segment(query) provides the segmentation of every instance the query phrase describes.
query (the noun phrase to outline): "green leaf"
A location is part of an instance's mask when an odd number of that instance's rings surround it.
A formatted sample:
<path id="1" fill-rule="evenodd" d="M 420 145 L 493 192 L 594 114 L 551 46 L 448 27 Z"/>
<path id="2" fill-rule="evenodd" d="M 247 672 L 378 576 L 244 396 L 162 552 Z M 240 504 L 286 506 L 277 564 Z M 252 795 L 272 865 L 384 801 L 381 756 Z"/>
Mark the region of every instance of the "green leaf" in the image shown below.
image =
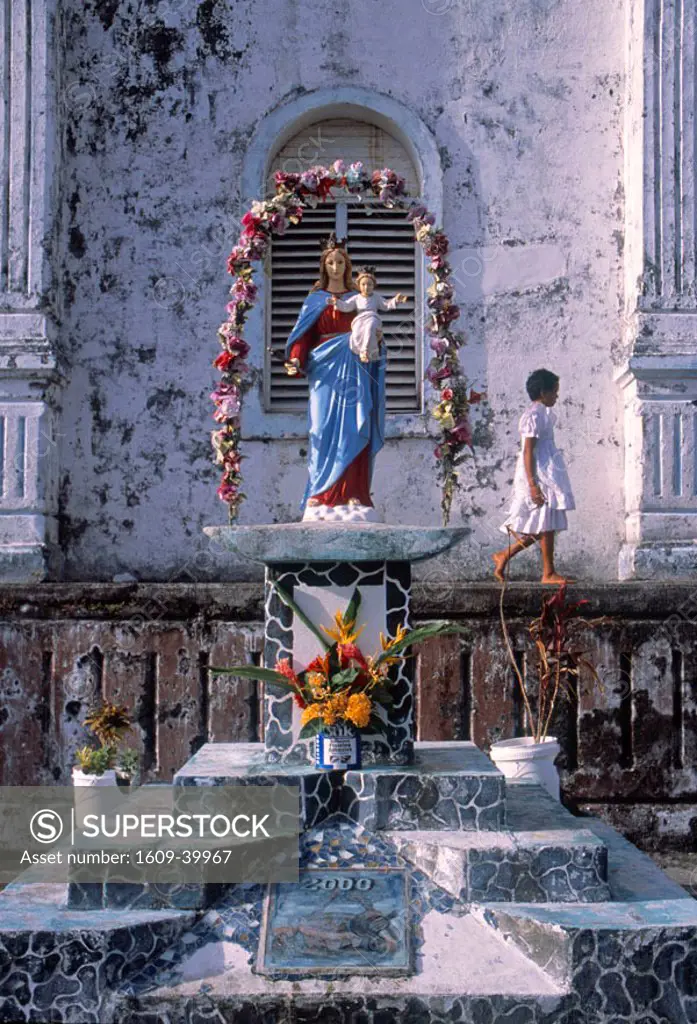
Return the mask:
<path id="1" fill-rule="evenodd" d="M 447 622 L 441 622 L 419 627 L 410 631 L 407 635 L 393 645 L 389 650 L 382 653 L 376 660 L 375 664 L 379 664 L 385 659 L 395 655 L 401 655 L 411 647 L 421 643 L 433 637 L 458 633 L 469 634 L 468 628 L 457 623 Z"/>
<path id="2" fill-rule="evenodd" d="M 331 677 L 331 683 L 334 688 L 342 688 L 352 683 L 361 672 L 355 668 L 347 668 L 347 669 L 334 673 Z"/>
<path id="3" fill-rule="evenodd" d="M 286 676 L 279 672 L 254 665 L 244 665 L 227 668 L 220 668 L 210 667 L 209 670 L 213 675 L 229 675 L 261 681 L 285 688 L 293 692 L 297 692 L 297 687 L 294 686 Z"/>
<path id="4" fill-rule="evenodd" d="M 315 718 L 303 726 L 299 734 L 299 739 L 306 739 L 314 737 L 321 731 L 322 725 L 322 718 Z"/>
<path id="5" fill-rule="evenodd" d="M 359 589 L 355 588 L 343 617 L 343 624 L 347 627 L 356 622 L 357 617 L 361 604 L 362 598 Z"/>
<path id="6" fill-rule="evenodd" d="M 275 581 L 271 581 L 271 585 L 281 599 L 294 613 L 297 617 L 315 636 L 321 643 L 325 650 L 329 650 L 332 645 L 315 624 L 307 616 L 288 593 Z"/>

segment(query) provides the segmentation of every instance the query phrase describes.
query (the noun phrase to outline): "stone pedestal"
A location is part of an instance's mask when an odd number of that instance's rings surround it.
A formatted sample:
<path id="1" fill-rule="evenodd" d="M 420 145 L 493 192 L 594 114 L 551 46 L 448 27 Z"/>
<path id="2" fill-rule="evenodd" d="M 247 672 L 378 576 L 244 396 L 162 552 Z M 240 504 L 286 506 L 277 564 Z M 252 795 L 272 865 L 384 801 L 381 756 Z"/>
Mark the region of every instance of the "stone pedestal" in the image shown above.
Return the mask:
<path id="1" fill-rule="evenodd" d="M 369 524 L 304 523 L 272 526 L 207 528 L 206 533 L 223 548 L 266 564 L 265 644 L 264 662 L 270 668 L 281 658 L 288 659 L 297 671 L 304 668 L 323 651 L 316 637 L 283 600 L 273 585 L 278 584 L 317 626 L 332 627 L 336 611 L 344 612 L 356 587 L 360 590 L 362 601 L 357 625 L 363 628 L 358 643 L 366 656 L 380 651 L 380 635 L 395 636 L 399 627 L 408 629 L 412 562 L 431 558 L 456 544 L 469 532 L 467 528 L 430 529 Z M 382 709 L 385 725 L 380 733 L 364 733 L 361 738 L 362 765 L 409 765 L 413 758 L 414 729 L 412 663 L 410 659 L 391 669 L 392 708 Z M 265 691 L 265 756 L 270 763 L 313 764 L 315 741 L 300 739 L 300 710 L 287 692 L 267 684 Z"/>

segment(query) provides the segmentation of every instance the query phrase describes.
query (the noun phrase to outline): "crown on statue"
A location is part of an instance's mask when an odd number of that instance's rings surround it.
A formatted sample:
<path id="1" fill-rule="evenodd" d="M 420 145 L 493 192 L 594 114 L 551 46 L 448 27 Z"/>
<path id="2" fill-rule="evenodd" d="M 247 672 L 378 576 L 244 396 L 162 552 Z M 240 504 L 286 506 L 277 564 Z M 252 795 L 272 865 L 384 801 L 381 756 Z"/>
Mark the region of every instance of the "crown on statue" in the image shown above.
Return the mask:
<path id="1" fill-rule="evenodd" d="M 373 265 L 366 265 L 359 267 L 355 274 L 356 281 L 360 277 L 364 275 L 368 275 L 376 279 L 377 275 L 377 268 Z"/>
<path id="2" fill-rule="evenodd" d="M 329 235 L 324 238 L 320 239 L 320 248 L 322 252 L 329 251 L 337 249 L 346 250 L 346 243 L 347 239 L 338 239 L 334 231 L 332 231 Z"/>

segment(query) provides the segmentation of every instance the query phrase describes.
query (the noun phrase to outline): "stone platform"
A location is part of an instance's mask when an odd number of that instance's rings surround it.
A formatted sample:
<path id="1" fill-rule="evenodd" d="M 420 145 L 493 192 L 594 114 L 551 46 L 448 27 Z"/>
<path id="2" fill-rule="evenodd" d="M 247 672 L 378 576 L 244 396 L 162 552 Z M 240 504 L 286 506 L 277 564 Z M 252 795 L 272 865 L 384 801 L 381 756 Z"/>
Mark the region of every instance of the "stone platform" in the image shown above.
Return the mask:
<path id="1" fill-rule="evenodd" d="M 412 563 L 432 558 L 451 549 L 472 532 L 470 527 L 431 528 L 415 526 L 401 526 L 373 523 L 315 523 L 268 524 L 244 526 L 213 526 L 204 528 L 204 533 L 223 548 L 250 560 L 272 565 L 291 563 L 318 563 L 405 562 Z"/>
<path id="2" fill-rule="evenodd" d="M 300 786 L 304 829 L 317 826 L 329 815 L 340 811 L 356 822 L 372 829 L 500 829 L 505 824 L 505 780 L 503 775 L 473 743 L 457 742 L 442 744 L 425 742 L 414 744 L 414 761 L 408 765 L 374 765 L 346 772 L 325 772 L 306 764 L 268 763 L 263 744 L 205 744 L 174 777 L 175 785 L 197 786 L 275 783 Z"/>
<path id="3" fill-rule="evenodd" d="M 574 818 L 537 786 L 507 781 L 473 745 L 417 744 L 413 771 L 391 765 L 323 776 L 307 766 L 269 765 L 257 745 L 203 748 L 177 775 L 177 785 L 249 784 L 263 776 L 268 784 L 298 780 L 311 801 L 319 786 L 324 794 L 309 814 L 316 822 L 301 835 L 300 883 L 287 886 L 233 885 L 195 894 L 204 908 L 195 913 L 181 909 L 183 892 L 94 890 L 102 910 L 67 908 L 66 887 L 8 886 L 0 901 L 0 1021 L 83 1022 L 87 1024 L 187 1024 L 210 1021 L 250 1024 L 326 1021 L 335 1024 L 443 1024 L 458 1021 L 488 1024 L 679 1024 L 697 1020 L 697 904 L 612 829 L 590 819 Z M 493 787 L 483 808 L 495 807 L 499 825 L 435 828 L 428 818 L 457 780 L 466 780 L 476 798 L 484 783 Z M 403 900 L 386 904 L 369 894 L 336 902 L 341 890 L 393 872 L 404 889 Z M 303 907 L 303 887 L 323 879 L 328 896 L 285 921 L 272 917 L 272 897 L 295 891 L 297 906 Z M 373 816 L 353 813 L 350 795 L 368 777 L 387 788 L 365 798 Z M 163 910 L 144 909 L 160 898 Z"/>
<path id="4" fill-rule="evenodd" d="M 349 870 L 368 866 L 403 867 L 410 871 L 412 922 L 415 950 L 415 970 L 402 977 L 267 978 L 255 972 L 264 896 L 260 886 L 237 887 L 214 909 L 201 918 L 185 945 L 181 940 L 121 989 L 104 1024 L 185 1024 L 204 1020 L 250 1024 L 331 1022 L 335 1024 L 447 1024 L 458 1021 L 488 1024 L 681 1024 L 697 1020 L 697 903 L 610 828 L 585 818 L 584 825 L 608 851 L 610 882 L 606 900 L 595 903 L 508 904 L 457 900 L 404 857 L 389 833 L 371 833 L 338 817 L 304 836 L 302 866 Z M 526 786 L 521 804 L 545 801 L 537 787 Z M 516 805 L 519 786 L 511 785 L 511 805 Z"/>

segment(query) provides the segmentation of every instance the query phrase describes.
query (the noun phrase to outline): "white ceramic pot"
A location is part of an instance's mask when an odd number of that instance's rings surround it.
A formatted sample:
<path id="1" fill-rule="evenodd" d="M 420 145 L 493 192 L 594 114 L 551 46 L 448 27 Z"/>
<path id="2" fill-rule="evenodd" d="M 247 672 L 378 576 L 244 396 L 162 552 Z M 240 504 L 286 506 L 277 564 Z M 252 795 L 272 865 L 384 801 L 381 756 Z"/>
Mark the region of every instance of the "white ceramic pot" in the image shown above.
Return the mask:
<path id="1" fill-rule="evenodd" d="M 87 774 L 77 767 L 73 767 L 72 772 L 73 785 L 76 787 L 92 787 L 117 786 L 116 774 L 115 770 L 111 769 L 107 770 L 101 775 Z"/>
<path id="2" fill-rule="evenodd" d="M 489 756 L 506 778 L 518 781 L 535 783 L 544 787 L 557 801 L 560 797 L 559 774 L 554 762 L 560 751 L 560 747 L 555 737 L 548 737 L 544 742 L 535 743 L 533 737 L 521 737 L 513 739 L 501 741 L 492 745 Z"/>

